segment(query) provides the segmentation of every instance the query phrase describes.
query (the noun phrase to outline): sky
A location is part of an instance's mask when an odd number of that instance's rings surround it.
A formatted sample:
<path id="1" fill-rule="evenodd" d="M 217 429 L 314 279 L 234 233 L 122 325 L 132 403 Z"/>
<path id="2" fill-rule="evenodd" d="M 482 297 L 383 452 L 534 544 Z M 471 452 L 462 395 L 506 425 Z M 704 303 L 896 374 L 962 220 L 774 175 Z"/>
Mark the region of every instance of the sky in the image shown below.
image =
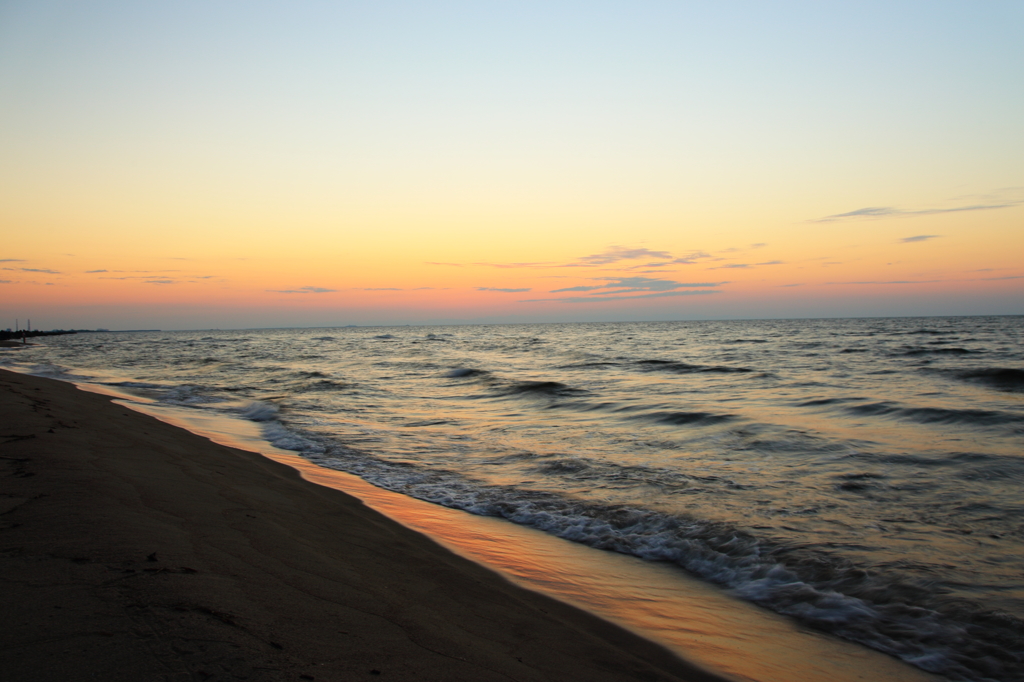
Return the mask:
<path id="1" fill-rule="evenodd" d="M 938 315 L 1024 314 L 1024 3 L 1010 1 L 718 2 L 661 1 L 289 2 L 0 0 L 0 329 L 31 321 L 34 328 L 182 329 L 357 325 Z"/>

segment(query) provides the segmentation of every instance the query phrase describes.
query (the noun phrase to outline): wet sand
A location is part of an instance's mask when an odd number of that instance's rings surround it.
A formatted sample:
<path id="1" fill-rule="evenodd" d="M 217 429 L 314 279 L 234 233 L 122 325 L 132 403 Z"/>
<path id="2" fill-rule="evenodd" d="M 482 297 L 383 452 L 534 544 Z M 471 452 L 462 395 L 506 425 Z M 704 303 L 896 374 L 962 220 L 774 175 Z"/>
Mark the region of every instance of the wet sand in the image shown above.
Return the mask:
<path id="1" fill-rule="evenodd" d="M 659 646 L 573 607 L 522 588 L 376 512 L 346 494 L 305 481 L 293 469 L 250 452 L 226 447 L 57 381 L 0 371 L 0 581 L 0 676 L 4 680 L 361 680 L 718 680 Z"/>

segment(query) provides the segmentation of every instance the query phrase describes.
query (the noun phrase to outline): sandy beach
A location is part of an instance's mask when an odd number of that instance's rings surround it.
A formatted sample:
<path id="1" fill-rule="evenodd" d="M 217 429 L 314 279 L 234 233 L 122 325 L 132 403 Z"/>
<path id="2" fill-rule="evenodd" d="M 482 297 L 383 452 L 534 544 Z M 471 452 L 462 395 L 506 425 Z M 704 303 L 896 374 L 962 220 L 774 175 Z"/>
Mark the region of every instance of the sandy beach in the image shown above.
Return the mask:
<path id="1" fill-rule="evenodd" d="M 0 560 L 3 570 L 0 676 L 3 680 L 358 680 L 718 680 L 657 645 L 573 607 L 523 589 L 372 510 L 348 495 L 304 481 L 293 469 L 250 452 L 225 447 L 57 381 L 1 371 L 0 376 L 0 476 Z"/>

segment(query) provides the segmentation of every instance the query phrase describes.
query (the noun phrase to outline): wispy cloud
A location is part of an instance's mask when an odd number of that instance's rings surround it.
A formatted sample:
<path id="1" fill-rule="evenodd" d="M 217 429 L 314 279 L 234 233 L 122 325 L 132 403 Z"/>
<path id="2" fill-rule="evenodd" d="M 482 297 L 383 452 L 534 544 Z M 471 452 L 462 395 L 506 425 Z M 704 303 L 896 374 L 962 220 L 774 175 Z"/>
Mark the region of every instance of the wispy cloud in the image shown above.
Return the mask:
<path id="1" fill-rule="evenodd" d="M 143 283 L 149 284 L 162 285 L 167 285 L 174 284 L 177 282 L 174 280 L 162 279 L 164 280 L 147 280 Z"/>
<path id="2" fill-rule="evenodd" d="M 733 253 L 742 252 L 754 249 L 758 249 L 766 247 L 769 244 L 762 242 L 750 244 L 744 247 L 729 247 L 721 250 L 721 253 Z"/>
<path id="3" fill-rule="evenodd" d="M 926 280 L 882 280 L 860 281 L 836 281 L 826 282 L 827 285 L 905 285 L 962 282 L 976 282 L 1008 280 L 1024 279 L 1024 275 L 1007 275 L 1009 276 L 990 277 L 976 278 L 978 277 L 934 279 Z"/>
<path id="4" fill-rule="evenodd" d="M 710 268 L 711 270 L 718 269 L 748 269 L 756 267 L 777 265 L 784 264 L 784 261 L 775 260 L 771 261 L 761 262 L 752 264 L 746 263 L 739 263 L 727 264 Z"/>
<path id="5" fill-rule="evenodd" d="M 4 270 L 9 271 L 16 271 L 37 273 L 52 274 L 62 274 L 58 271 L 55 271 L 50 269 L 34 268 L 13 268 L 5 267 Z"/>
<path id="6" fill-rule="evenodd" d="M 707 254 L 697 251 L 683 257 L 676 257 L 666 251 L 661 251 L 644 248 L 631 248 L 615 245 L 609 247 L 602 252 L 579 257 L 569 262 L 557 262 L 547 261 L 504 263 L 477 262 L 472 265 L 509 269 L 522 268 L 595 268 L 641 260 L 646 261 L 625 269 L 631 269 L 667 266 L 677 264 L 694 264 L 698 259 L 711 257 Z"/>
<path id="7" fill-rule="evenodd" d="M 592 266 L 612 264 L 626 260 L 647 259 L 651 258 L 660 259 L 672 259 L 673 255 L 665 251 L 655 251 L 645 248 L 629 248 L 618 246 L 611 246 L 601 253 L 580 257 L 574 265 Z"/>
<path id="8" fill-rule="evenodd" d="M 602 285 L 580 286 L 571 287 L 553 290 L 549 293 L 576 292 L 582 292 L 598 290 L 608 286 L 603 284 Z"/>
<path id="9" fill-rule="evenodd" d="M 99 270 L 94 270 L 86 271 L 86 274 L 105 273 L 109 271 L 105 269 L 97 269 Z"/>
<path id="10" fill-rule="evenodd" d="M 669 260 L 639 264 L 629 269 L 652 268 L 661 268 L 670 267 L 676 265 L 691 265 L 698 264 L 700 261 L 712 258 L 711 254 L 701 251 L 696 251 L 682 257 L 674 257 Z"/>
<path id="11" fill-rule="evenodd" d="M 434 290 L 437 288 L 425 286 L 423 287 L 408 288 L 392 287 L 354 287 L 350 290 L 359 291 L 411 291 Z M 330 292 L 334 290 L 326 290 Z"/>
<path id="12" fill-rule="evenodd" d="M 482 287 L 476 287 L 475 289 L 478 291 L 499 292 L 508 293 L 519 293 L 531 291 L 531 288 L 504 288 Z"/>
<path id="13" fill-rule="evenodd" d="M 535 268 L 563 267 L 553 262 L 525 262 L 503 263 L 475 262 L 471 265 L 491 267 L 506 269 Z"/>
<path id="14" fill-rule="evenodd" d="M 704 261 L 720 261 L 725 259 L 697 249 L 681 256 L 662 250 L 654 250 L 643 247 L 632 248 L 617 245 L 613 245 L 601 252 L 582 256 L 568 262 L 544 261 L 512 262 L 507 263 L 493 262 L 474 262 L 467 265 L 511 269 L 601 268 L 626 272 L 636 272 L 654 274 L 656 269 L 672 268 L 672 266 L 698 264 Z M 746 247 L 726 249 L 722 252 L 737 252 L 766 247 L 767 243 L 755 243 Z M 462 267 L 467 264 L 445 262 L 426 262 L 431 265 Z M 779 261 L 773 261 L 765 264 L 775 264 Z"/>
<path id="15" fill-rule="evenodd" d="M 308 286 L 290 290 L 266 290 L 272 293 L 295 294 L 315 294 L 336 292 L 337 290 L 326 288 Z"/>
<path id="16" fill-rule="evenodd" d="M 676 256 L 669 252 L 644 248 L 631 248 L 613 245 L 602 252 L 581 256 L 569 262 L 545 261 L 511 262 L 507 263 L 493 262 L 474 262 L 467 265 L 490 267 L 502 269 L 549 269 L 572 268 L 608 268 L 608 266 L 617 266 L 616 270 L 635 271 L 647 268 L 663 268 L 675 265 L 691 265 L 713 257 L 704 251 L 693 251 L 683 256 Z M 430 265 L 461 267 L 467 264 L 447 262 L 426 262 Z M 752 244 L 749 248 L 760 248 L 766 244 Z"/>
<path id="17" fill-rule="evenodd" d="M 134 276 L 112 277 L 105 277 L 100 279 L 146 279 L 158 276 L 164 276 L 168 273 L 180 273 L 184 271 L 180 270 L 117 270 L 113 271 L 101 270 L 90 271 L 88 272 L 99 273 L 109 272 L 118 274 L 129 273 L 141 273 Z"/>
<path id="18" fill-rule="evenodd" d="M 900 239 L 900 242 L 904 243 L 908 243 L 921 242 L 940 237 L 942 235 L 918 235 Z"/>
<path id="19" fill-rule="evenodd" d="M 607 277 L 590 279 L 596 284 L 569 287 L 553 290 L 549 293 L 590 292 L 588 296 L 577 296 L 542 299 L 532 299 L 524 302 L 553 301 L 574 303 L 639 299 L 721 293 L 713 288 L 728 282 L 679 282 L 674 280 L 636 276 L 630 277 Z"/>
<path id="20" fill-rule="evenodd" d="M 1024 202 L 1024 186 L 1008 186 L 1000 188 L 988 193 L 963 195 L 952 198 L 952 201 L 989 204 L 999 204 L 1008 202 L 1012 204 Z"/>
<path id="21" fill-rule="evenodd" d="M 994 210 L 1008 208 L 1021 205 L 1024 201 L 1019 192 L 1002 192 L 997 200 L 986 203 L 974 203 L 966 205 L 917 209 L 905 209 L 891 206 L 879 207 L 866 207 L 843 213 L 831 215 L 808 221 L 815 223 L 822 223 L 855 220 L 919 216 L 952 213 Z M 1019 188 L 1007 188 L 1007 190 L 1015 190 Z M 988 197 L 994 199 L 997 197 Z"/>
<path id="22" fill-rule="evenodd" d="M 6 258 L 4 259 L 0 259 L 0 262 L 28 262 L 24 259 L 10 258 Z"/>
<path id="23" fill-rule="evenodd" d="M 528 299 L 519 302 L 558 302 L 581 303 L 609 302 L 616 301 L 638 299 L 658 298 L 680 296 L 702 295 L 722 293 L 718 290 L 710 289 L 702 289 L 698 290 L 660 292 L 636 295 L 617 296 L 607 297 L 601 296 L 579 297 L 568 297 L 541 299 Z"/>
<path id="24" fill-rule="evenodd" d="M 594 281 L 603 281 L 603 284 L 587 285 L 553 290 L 549 293 L 557 293 L 575 291 L 598 291 L 600 296 L 623 294 L 638 292 L 657 292 L 688 288 L 704 288 L 718 286 L 723 282 L 684 283 L 671 280 L 642 277 L 633 277 L 617 278 L 608 277 L 604 278 L 595 278 Z"/>
<path id="25" fill-rule="evenodd" d="M 12 283 L 12 280 L 0 280 L 0 284 L 3 284 Z"/>
<path id="26" fill-rule="evenodd" d="M 936 279 L 938 280 L 901 280 L 879 281 L 858 281 L 836 282 L 828 282 L 828 284 L 843 284 L 866 285 L 883 285 L 896 284 L 900 285 L 913 284 L 923 284 L 943 282 L 948 280 Z"/>

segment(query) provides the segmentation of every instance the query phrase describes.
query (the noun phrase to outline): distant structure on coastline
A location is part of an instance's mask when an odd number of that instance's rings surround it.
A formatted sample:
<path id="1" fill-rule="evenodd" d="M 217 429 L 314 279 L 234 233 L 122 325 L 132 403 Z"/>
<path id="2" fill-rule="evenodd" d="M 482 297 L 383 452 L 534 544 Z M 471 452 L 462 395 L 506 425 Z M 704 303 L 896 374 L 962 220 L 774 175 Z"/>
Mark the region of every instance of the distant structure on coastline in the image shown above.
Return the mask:
<path id="1" fill-rule="evenodd" d="M 52 330 L 48 331 L 36 330 L 12 330 L 8 328 L 5 330 L 0 330 L 0 340 L 9 340 L 38 337 L 43 336 L 50 336 L 70 334 L 74 334 L 83 331 L 93 331 L 91 330 Z"/>
<path id="2" fill-rule="evenodd" d="M 59 329 L 46 331 L 40 330 L 31 330 L 30 324 L 24 329 L 20 329 L 17 323 L 15 329 L 7 328 L 0 331 L 0 341 L 9 340 L 21 340 L 27 338 L 73 334 L 82 333 L 95 333 L 99 332 L 110 333 L 145 332 L 157 332 L 162 330 L 157 329 L 147 330 L 111 330 L 106 328 L 88 329 Z"/>

